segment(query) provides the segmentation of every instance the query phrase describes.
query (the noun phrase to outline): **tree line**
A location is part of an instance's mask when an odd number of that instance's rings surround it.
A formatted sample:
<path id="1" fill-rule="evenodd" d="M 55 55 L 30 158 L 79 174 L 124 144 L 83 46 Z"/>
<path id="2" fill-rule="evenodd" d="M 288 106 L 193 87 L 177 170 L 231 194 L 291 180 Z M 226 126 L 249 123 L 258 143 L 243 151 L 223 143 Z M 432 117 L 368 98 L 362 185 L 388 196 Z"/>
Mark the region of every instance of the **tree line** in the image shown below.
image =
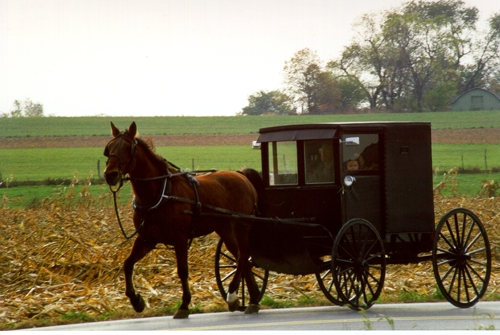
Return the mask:
<path id="1" fill-rule="evenodd" d="M 15 108 L 9 113 L 1 113 L 0 118 L 6 118 L 10 117 L 14 118 L 29 117 L 44 117 L 43 105 L 39 103 L 34 103 L 29 99 L 25 99 L 25 101 L 23 102 L 19 100 L 15 100 L 13 104 Z"/>
<path id="2" fill-rule="evenodd" d="M 248 97 L 248 105 L 242 109 L 242 115 L 281 114 L 315 114 L 340 113 L 365 108 L 388 111 L 434 111 L 450 109 L 452 99 L 473 88 L 480 87 L 500 95 L 500 12 L 489 16 L 486 28 L 478 28 L 479 12 L 475 6 L 468 7 L 462 0 L 415 1 L 411 0 L 397 8 L 374 14 L 365 14 L 354 25 L 355 35 L 350 44 L 345 46 L 338 58 L 324 63 L 314 51 L 306 48 L 297 52 L 283 67 L 284 89 L 271 91 L 260 91 Z"/>

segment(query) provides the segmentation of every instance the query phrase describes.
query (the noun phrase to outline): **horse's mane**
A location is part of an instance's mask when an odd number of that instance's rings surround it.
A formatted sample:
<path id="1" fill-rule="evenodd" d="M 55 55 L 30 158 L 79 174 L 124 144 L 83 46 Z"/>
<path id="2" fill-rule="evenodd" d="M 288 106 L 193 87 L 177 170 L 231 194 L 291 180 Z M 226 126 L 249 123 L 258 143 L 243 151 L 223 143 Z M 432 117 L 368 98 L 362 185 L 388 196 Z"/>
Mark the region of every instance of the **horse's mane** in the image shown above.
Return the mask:
<path id="1" fill-rule="evenodd" d="M 143 148 L 145 153 L 152 162 L 166 172 L 169 170 L 173 170 L 178 171 L 178 169 L 171 164 L 162 156 L 157 153 L 153 142 L 151 138 L 149 137 L 145 140 L 139 137 L 136 137 L 137 145 Z"/>

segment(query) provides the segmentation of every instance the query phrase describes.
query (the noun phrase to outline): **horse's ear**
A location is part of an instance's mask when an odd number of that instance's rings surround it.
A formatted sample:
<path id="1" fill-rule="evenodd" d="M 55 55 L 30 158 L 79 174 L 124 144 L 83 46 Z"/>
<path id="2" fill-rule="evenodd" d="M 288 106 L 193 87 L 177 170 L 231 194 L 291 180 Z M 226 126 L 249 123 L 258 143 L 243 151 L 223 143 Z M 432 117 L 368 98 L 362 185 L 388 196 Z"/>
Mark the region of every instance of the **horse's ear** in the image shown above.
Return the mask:
<path id="1" fill-rule="evenodd" d="M 137 135 L 137 127 L 135 121 L 133 121 L 128 130 L 128 133 L 131 138 L 135 138 Z"/>
<path id="2" fill-rule="evenodd" d="M 112 136 L 117 137 L 120 133 L 119 129 L 111 122 L 110 121 L 111 127 L 111 132 Z"/>

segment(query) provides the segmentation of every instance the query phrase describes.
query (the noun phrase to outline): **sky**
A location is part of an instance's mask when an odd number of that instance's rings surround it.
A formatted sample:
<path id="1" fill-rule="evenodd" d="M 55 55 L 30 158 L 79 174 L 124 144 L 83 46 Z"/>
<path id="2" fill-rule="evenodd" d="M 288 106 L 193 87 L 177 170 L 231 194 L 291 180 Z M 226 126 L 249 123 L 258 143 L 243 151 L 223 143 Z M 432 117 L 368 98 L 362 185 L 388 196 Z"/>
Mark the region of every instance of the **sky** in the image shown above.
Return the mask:
<path id="1" fill-rule="evenodd" d="M 377 13 L 399 6 L 406 1 L 396 0 L 132 0 L 0 0 L 0 114 L 14 110 L 14 100 L 29 100 L 43 105 L 45 116 L 234 116 L 248 105 L 248 97 L 262 90 L 283 89 L 283 66 L 301 49 L 308 48 L 316 53 L 325 62 L 339 57 L 343 48 L 351 42 L 354 35 L 353 24 L 364 14 Z M 500 0 L 465 0 L 466 5 L 478 7 L 482 22 L 500 9 Z"/>

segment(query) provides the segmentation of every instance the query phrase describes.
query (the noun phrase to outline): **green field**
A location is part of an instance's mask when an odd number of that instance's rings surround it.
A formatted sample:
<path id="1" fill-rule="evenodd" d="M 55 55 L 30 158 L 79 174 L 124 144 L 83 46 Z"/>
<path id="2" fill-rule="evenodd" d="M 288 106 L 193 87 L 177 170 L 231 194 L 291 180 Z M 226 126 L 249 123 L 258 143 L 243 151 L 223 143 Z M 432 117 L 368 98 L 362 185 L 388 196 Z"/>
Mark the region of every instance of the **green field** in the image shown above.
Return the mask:
<path id="1" fill-rule="evenodd" d="M 0 137 L 59 136 L 92 136 L 109 135 L 109 121 L 112 120 L 120 129 L 124 129 L 134 120 L 138 123 L 139 131 L 145 135 L 151 135 L 160 134 L 234 134 L 257 133 L 259 128 L 286 124 L 337 121 L 431 121 L 433 129 L 487 128 L 500 126 L 500 112 L 487 112 L 372 114 L 311 116 L 218 117 L 133 117 L 35 118 L 0 118 L 0 125 L 3 130 Z M 11 204 L 16 203 L 29 204 L 35 199 L 39 200 L 51 196 L 68 192 L 69 181 L 78 179 L 80 184 L 85 180 L 98 178 L 104 168 L 105 158 L 102 154 L 103 148 L 90 148 L 0 149 L 0 180 L 4 181 L 0 189 L 0 196 L 6 196 Z M 203 146 L 157 147 L 157 152 L 183 169 L 221 169 L 236 170 L 245 167 L 252 167 L 260 170 L 260 152 L 249 146 Z M 439 183 L 443 173 L 453 168 L 482 171 L 500 170 L 500 146 L 491 144 L 437 144 L 432 146 L 433 156 L 433 169 L 437 172 L 435 184 Z M 461 174 L 457 178 L 459 184 L 458 193 L 475 196 L 481 188 L 481 180 L 499 180 L 499 174 Z M 6 187 L 10 182 L 42 181 L 50 186 Z M 92 194 L 105 194 L 108 190 L 100 185 L 94 185 L 90 189 Z M 449 194 L 450 190 L 445 190 L 443 194 Z M 101 170 L 97 169 L 99 160 Z"/>
<path id="2" fill-rule="evenodd" d="M 72 149 L 20 149 L 0 150 L 0 171 L 3 177 L 4 184 L 0 191 L 0 196 L 5 196 L 8 200 L 8 207 L 28 206 L 48 197 L 62 197 L 72 191 L 77 195 L 87 180 L 98 176 L 97 161 L 100 160 L 101 174 L 106 160 L 102 155 L 103 148 L 74 148 Z M 250 146 L 215 146 L 211 147 L 195 146 L 187 147 L 157 147 L 157 152 L 185 170 L 200 169 L 223 169 L 236 170 L 245 167 L 252 167 L 260 170 L 260 151 L 251 149 Z M 488 169 L 500 170 L 500 146 L 478 144 L 470 145 L 433 145 L 433 166 L 436 174 L 434 186 L 443 180 L 443 174 L 454 168 L 462 168 L 462 159 L 465 170 L 485 170 L 484 152 L 486 148 Z M 500 173 L 481 173 L 479 174 L 461 174 L 456 177 L 459 186 L 452 192 L 454 184 L 449 181 L 442 195 L 449 195 L 453 193 L 476 196 L 481 189 L 482 180 L 500 180 Z M 22 186 L 5 188 L 10 181 L 44 181 L 51 184 L 46 186 Z M 92 185 L 88 189 L 93 196 L 98 197 L 109 192 L 108 188 L 103 185 Z M 70 181 L 77 179 L 79 185 L 73 190 L 69 189 Z M 130 199 L 125 191 L 125 199 Z"/>
<path id="3" fill-rule="evenodd" d="M 17 181 L 42 181 L 48 179 L 73 179 L 76 172 L 80 179 L 90 177 L 98 178 L 97 162 L 100 161 L 101 175 L 107 158 L 103 156 L 103 148 L 47 148 L 45 149 L 8 149 L 0 150 L 0 172 L 4 181 L 10 179 Z M 251 149 L 250 143 L 248 146 L 204 146 L 156 147 L 157 152 L 178 166 L 185 170 L 200 169 L 219 169 L 236 170 L 245 167 L 259 168 L 260 164 L 260 151 Z"/>
<path id="4" fill-rule="evenodd" d="M 8 149 L 0 150 L 0 173 L 3 180 L 28 181 L 43 181 L 49 179 L 73 179 L 76 173 L 81 180 L 90 177 L 98 178 L 97 162 L 100 161 L 101 175 L 106 159 L 102 154 L 104 148 L 47 148 L 45 149 Z M 249 146 L 193 146 L 171 147 L 157 147 L 157 152 L 184 170 L 201 169 L 217 169 L 236 170 L 246 167 L 250 167 L 260 170 L 260 151 L 254 150 Z M 433 154 L 433 169 L 444 171 L 454 168 L 474 169 L 483 171 L 500 168 L 500 145 L 484 144 L 437 144 L 432 146 Z M 485 161 L 485 149 L 486 151 L 486 164 Z"/>
<path id="5" fill-rule="evenodd" d="M 431 122 L 433 129 L 495 128 L 500 128 L 500 111 L 482 111 L 480 112 L 445 112 L 423 113 L 396 113 L 317 115 L 279 116 L 258 116 L 220 117 L 55 117 L 33 118 L 0 118 L 0 137 L 72 136 L 101 136 L 110 134 L 109 122 L 111 121 L 121 129 L 125 129 L 132 121 L 136 121 L 140 133 L 149 135 L 168 134 L 243 134 L 258 133 L 258 128 L 288 124 L 327 122 L 385 121 L 420 121 Z"/>

